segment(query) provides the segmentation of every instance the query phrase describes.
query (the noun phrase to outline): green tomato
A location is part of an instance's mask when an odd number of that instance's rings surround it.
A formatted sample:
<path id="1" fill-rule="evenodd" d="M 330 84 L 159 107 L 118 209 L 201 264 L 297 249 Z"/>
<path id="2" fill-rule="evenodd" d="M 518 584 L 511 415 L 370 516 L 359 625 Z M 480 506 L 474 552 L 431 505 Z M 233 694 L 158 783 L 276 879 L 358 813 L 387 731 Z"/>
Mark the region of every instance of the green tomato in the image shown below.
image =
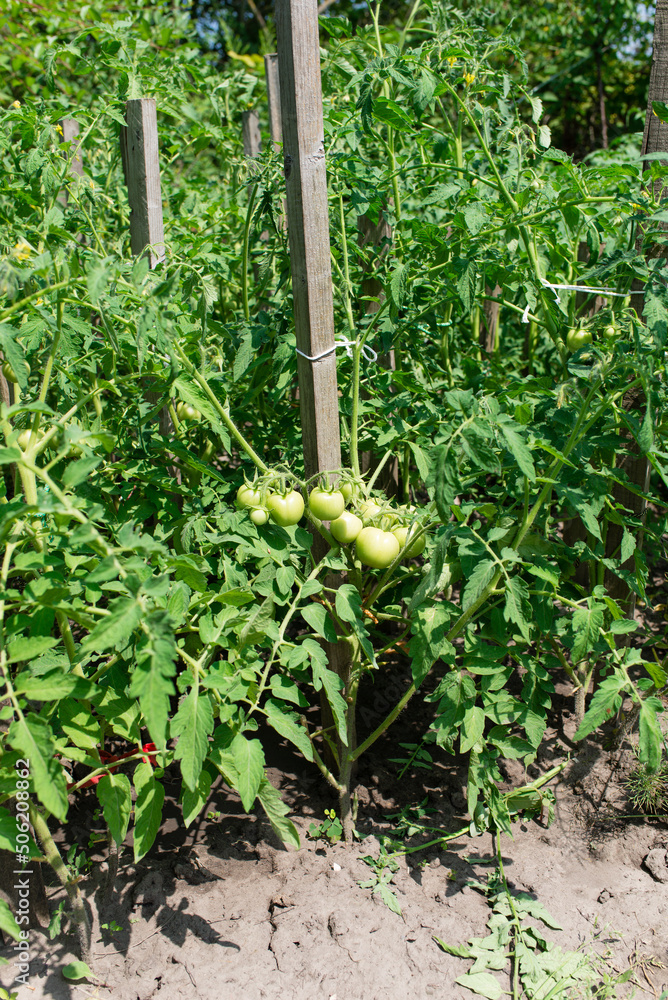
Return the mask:
<path id="1" fill-rule="evenodd" d="M 17 442 L 22 451 L 26 451 L 29 447 L 31 438 L 31 429 L 26 429 L 20 433 L 18 437 Z M 44 432 L 38 429 L 36 435 L 32 435 L 34 444 L 39 442 L 44 436 Z"/>
<path id="2" fill-rule="evenodd" d="M 321 520 L 333 520 L 339 517 L 343 512 L 345 505 L 345 500 L 341 491 L 337 490 L 327 490 L 316 487 L 311 492 L 309 498 L 309 509 L 315 516 Z"/>
<path id="3" fill-rule="evenodd" d="M 339 485 L 338 489 L 343 496 L 346 502 L 350 501 L 353 495 L 353 487 L 352 483 L 347 481 Z"/>
<path id="4" fill-rule="evenodd" d="M 239 488 L 237 492 L 237 504 L 242 507 L 251 508 L 259 508 L 262 504 L 262 496 L 260 491 L 256 490 L 244 483 Z"/>
<path id="5" fill-rule="evenodd" d="M 362 501 L 359 505 L 359 511 L 364 521 L 369 521 L 379 514 L 382 508 L 378 502 L 372 499 Z"/>
<path id="6" fill-rule="evenodd" d="M 263 525 L 268 521 L 269 515 L 267 509 L 260 507 L 253 507 L 250 512 L 250 521 L 257 526 Z"/>
<path id="7" fill-rule="evenodd" d="M 401 547 L 398 540 L 394 534 L 374 527 L 364 527 L 356 538 L 356 553 L 361 562 L 373 568 L 382 569 L 388 567 L 398 555 Z"/>
<path id="8" fill-rule="evenodd" d="M 283 494 L 270 494 L 266 500 L 266 504 L 273 521 L 280 526 L 285 527 L 297 524 L 303 515 L 304 511 L 304 500 L 300 493 L 293 490 Z"/>
<path id="9" fill-rule="evenodd" d="M 330 523 L 330 530 L 335 539 L 341 544 L 347 544 L 355 540 L 363 529 L 363 523 L 361 519 L 351 512 L 347 511 L 343 511 L 341 515 Z"/>
<path id="10" fill-rule="evenodd" d="M 18 379 L 12 366 L 8 361 L 4 361 L 2 365 L 2 373 L 7 381 L 13 384 L 18 384 Z M 24 361 L 27 375 L 30 375 L 31 370 L 27 361 Z"/>
<path id="11" fill-rule="evenodd" d="M 568 331 L 566 342 L 567 349 L 571 352 L 574 352 L 592 342 L 592 336 L 591 332 L 585 329 L 572 328 Z"/>
<path id="12" fill-rule="evenodd" d="M 176 411 L 177 418 L 181 421 L 188 421 L 197 422 L 201 420 L 202 415 L 195 407 L 188 403 L 182 401 L 177 404 Z"/>
<path id="13" fill-rule="evenodd" d="M 423 534 L 410 544 L 405 554 L 405 558 L 412 558 L 420 554 L 424 551 L 426 543 L 426 536 Z M 405 525 L 392 529 L 392 533 L 397 539 L 402 549 L 409 539 L 409 532 L 411 536 L 416 535 L 416 528 L 411 529 Z"/>
<path id="14" fill-rule="evenodd" d="M 610 324 L 604 328 L 603 333 L 604 339 L 610 343 L 615 341 L 618 338 L 620 330 L 614 324 Z"/>

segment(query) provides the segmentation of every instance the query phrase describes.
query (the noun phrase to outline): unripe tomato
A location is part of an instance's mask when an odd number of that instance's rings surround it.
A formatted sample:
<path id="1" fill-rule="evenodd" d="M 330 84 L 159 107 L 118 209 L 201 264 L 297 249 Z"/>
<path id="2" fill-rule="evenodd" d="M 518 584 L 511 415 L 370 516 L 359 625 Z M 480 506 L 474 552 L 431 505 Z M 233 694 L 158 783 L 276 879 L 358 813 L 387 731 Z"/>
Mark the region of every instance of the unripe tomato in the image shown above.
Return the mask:
<path id="1" fill-rule="evenodd" d="M 8 361 L 4 361 L 2 365 L 2 371 L 6 380 L 14 384 L 18 384 L 18 379 L 12 366 Z M 27 361 L 24 361 L 27 375 L 30 375 L 30 367 Z"/>
<path id="2" fill-rule="evenodd" d="M 355 540 L 363 529 L 363 523 L 361 519 L 351 512 L 347 511 L 343 511 L 341 515 L 330 523 L 330 530 L 335 539 L 341 544 L 347 544 Z"/>
<path id="3" fill-rule="evenodd" d="M 543 189 L 544 185 L 544 181 L 538 178 L 534 178 L 530 183 L 530 187 L 535 191 L 539 191 Z"/>
<path id="4" fill-rule="evenodd" d="M 343 512 L 345 505 L 345 500 L 341 491 L 337 490 L 327 490 L 316 487 L 311 491 L 309 498 L 309 507 L 312 513 L 318 518 L 322 520 L 333 520 L 339 517 Z"/>
<path id="5" fill-rule="evenodd" d="M 353 494 L 353 484 L 349 482 L 345 482 L 340 484 L 338 488 L 343 496 L 345 501 L 348 502 L 352 498 Z"/>
<path id="6" fill-rule="evenodd" d="M 614 342 L 618 338 L 619 334 L 619 330 L 614 324 L 610 324 L 604 328 L 603 333 L 604 338 L 609 342 Z"/>
<path id="7" fill-rule="evenodd" d="M 359 509 L 362 517 L 365 521 L 369 520 L 378 515 L 382 508 L 378 502 L 372 499 L 362 501 L 359 505 Z"/>
<path id="8" fill-rule="evenodd" d="M 268 520 L 269 515 L 267 509 L 260 507 L 254 507 L 250 512 L 250 520 L 257 526 L 265 524 Z"/>
<path id="9" fill-rule="evenodd" d="M 190 404 L 182 401 L 177 404 L 176 411 L 176 415 L 180 421 L 191 421 L 196 422 L 200 420 L 202 416 L 199 410 Z"/>
<path id="10" fill-rule="evenodd" d="M 574 352 L 579 349 L 592 342 L 592 336 L 591 332 L 585 329 L 572 328 L 568 331 L 566 342 L 567 349 L 571 352 Z"/>
<path id="11" fill-rule="evenodd" d="M 356 538 L 356 553 L 361 562 L 373 568 L 382 569 L 388 567 L 400 553 L 400 543 L 393 533 L 384 531 L 378 528 L 370 527 L 364 527 Z"/>
<path id="12" fill-rule="evenodd" d="M 251 508 L 261 507 L 262 501 L 261 491 L 256 490 L 244 483 L 239 488 L 237 492 L 237 502 L 239 506 Z"/>
<path id="13" fill-rule="evenodd" d="M 30 445 L 31 435 L 31 429 L 26 429 L 20 433 L 18 437 L 17 442 L 22 451 L 26 451 Z M 39 442 L 44 436 L 44 432 L 38 429 L 36 435 L 32 435 L 34 444 Z"/>
<path id="14" fill-rule="evenodd" d="M 426 536 L 423 534 L 414 540 L 409 546 L 405 554 L 405 558 L 412 558 L 422 553 L 424 550 L 426 542 Z M 392 529 L 392 532 L 399 542 L 402 549 L 409 539 L 409 531 L 411 536 L 417 533 L 416 528 L 410 529 L 406 526 L 402 526 Z"/>
<path id="15" fill-rule="evenodd" d="M 273 521 L 277 524 L 283 527 L 297 524 L 303 515 L 304 511 L 304 500 L 300 493 L 294 490 L 283 494 L 270 494 L 266 500 L 266 504 Z"/>

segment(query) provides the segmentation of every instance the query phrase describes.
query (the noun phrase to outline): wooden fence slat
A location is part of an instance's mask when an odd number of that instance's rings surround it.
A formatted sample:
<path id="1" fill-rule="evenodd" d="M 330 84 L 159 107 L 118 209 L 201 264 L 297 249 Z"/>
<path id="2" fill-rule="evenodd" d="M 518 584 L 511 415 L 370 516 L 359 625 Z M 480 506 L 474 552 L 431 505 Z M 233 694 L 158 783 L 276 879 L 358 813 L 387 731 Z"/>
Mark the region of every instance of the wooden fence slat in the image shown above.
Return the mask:
<path id="1" fill-rule="evenodd" d="M 138 256 L 148 247 L 149 266 L 153 268 L 164 259 L 164 235 L 159 160 L 156 101 L 151 98 L 129 100 L 126 105 L 126 127 L 121 130 L 122 154 L 130 207 L 131 245 L 132 254 Z"/>
<path id="2" fill-rule="evenodd" d="M 276 0 L 276 14 L 285 178 L 286 182 L 288 226 L 297 350 L 310 357 L 324 355 L 315 361 L 298 354 L 298 372 L 305 469 L 307 478 L 319 471 L 334 470 L 341 465 L 339 421 L 330 250 L 317 8 L 316 0 Z"/>

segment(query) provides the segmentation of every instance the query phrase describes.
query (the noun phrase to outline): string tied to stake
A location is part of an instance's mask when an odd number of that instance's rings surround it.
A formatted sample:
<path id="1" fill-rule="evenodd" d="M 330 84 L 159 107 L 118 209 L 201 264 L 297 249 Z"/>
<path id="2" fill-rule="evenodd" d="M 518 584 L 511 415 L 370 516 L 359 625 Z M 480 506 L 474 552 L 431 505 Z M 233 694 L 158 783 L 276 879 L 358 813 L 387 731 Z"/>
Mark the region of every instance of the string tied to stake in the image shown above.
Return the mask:
<path id="1" fill-rule="evenodd" d="M 297 354 L 312 362 L 322 359 L 335 351 L 339 347 L 343 347 L 348 357 L 352 358 L 352 351 L 356 344 L 356 341 L 352 341 L 343 334 L 337 335 L 333 346 L 317 354 L 312 356 L 302 352 L 299 348 L 295 348 Z M 367 361 L 376 362 L 378 355 L 369 345 L 364 344 L 362 348 L 362 355 Z"/>

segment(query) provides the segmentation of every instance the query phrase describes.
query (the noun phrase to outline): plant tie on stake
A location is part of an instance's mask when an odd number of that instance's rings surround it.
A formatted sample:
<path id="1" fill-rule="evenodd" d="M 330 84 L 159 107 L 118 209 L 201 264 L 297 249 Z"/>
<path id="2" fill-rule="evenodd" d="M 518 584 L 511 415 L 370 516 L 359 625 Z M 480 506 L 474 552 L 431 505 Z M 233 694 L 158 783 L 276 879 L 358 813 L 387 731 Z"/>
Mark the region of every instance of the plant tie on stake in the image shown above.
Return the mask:
<path id="1" fill-rule="evenodd" d="M 606 296 L 625 297 L 625 293 L 615 292 L 605 288 L 598 288 L 582 285 L 552 283 L 541 277 L 541 284 L 545 287 L 550 289 L 555 293 L 555 302 L 560 303 L 559 290 L 577 291 Z M 522 323 L 528 323 L 531 306 L 528 302 L 522 316 Z"/>
<path id="2" fill-rule="evenodd" d="M 337 335 L 336 343 L 331 347 L 313 356 L 308 355 L 297 348 L 295 348 L 297 354 L 311 361 L 319 360 L 333 352 L 339 347 L 343 347 L 348 357 L 352 358 L 352 350 L 357 342 L 349 340 L 345 335 Z M 362 354 L 367 361 L 375 362 L 378 356 L 376 352 L 368 345 L 362 345 Z"/>

